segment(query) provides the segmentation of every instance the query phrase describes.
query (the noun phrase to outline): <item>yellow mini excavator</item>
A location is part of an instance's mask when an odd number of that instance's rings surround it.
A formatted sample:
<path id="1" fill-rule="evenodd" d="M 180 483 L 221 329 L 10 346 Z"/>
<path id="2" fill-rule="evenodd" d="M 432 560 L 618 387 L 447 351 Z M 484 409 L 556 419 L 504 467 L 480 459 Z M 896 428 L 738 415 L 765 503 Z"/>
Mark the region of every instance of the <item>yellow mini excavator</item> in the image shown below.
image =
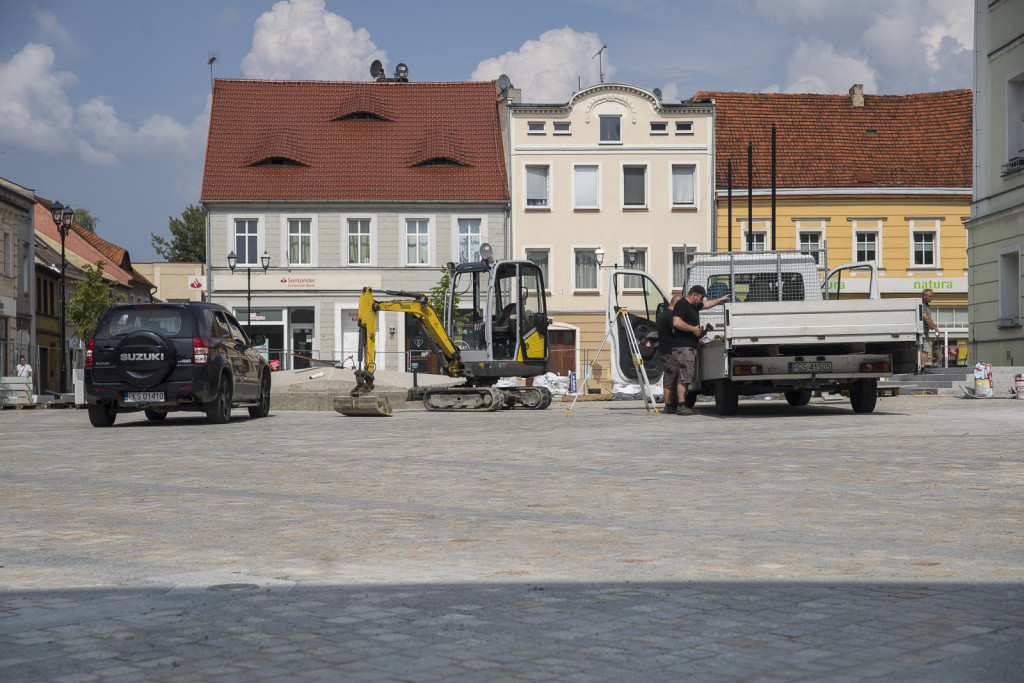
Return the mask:
<path id="1" fill-rule="evenodd" d="M 370 287 L 363 288 L 358 307 L 359 345 L 356 385 L 349 398 L 335 398 L 335 409 L 345 415 L 372 415 L 391 414 L 386 398 L 373 395 L 378 312 L 383 311 L 407 312 L 419 321 L 432 349 L 437 355 L 442 373 L 455 378 L 465 378 L 465 384 L 448 387 L 430 387 L 421 391 L 423 405 L 429 411 L 494 411 L 504 408 L 545 409 L 551 404 L 551 393 L 546 387 L 521 386 L 497 388 L 492 385 L 502 377 L 532 377 L 547 373 L 549 364 L 548 320 L 543 277 L 540 267 L 530 261 L 496 260 L 489 256 L 477 261 L 449 265 L 450 283 L 442 320 L 430 305 L 426 295 L 399 291 L 383 291 L 388 300 L 378 300 Z"/>

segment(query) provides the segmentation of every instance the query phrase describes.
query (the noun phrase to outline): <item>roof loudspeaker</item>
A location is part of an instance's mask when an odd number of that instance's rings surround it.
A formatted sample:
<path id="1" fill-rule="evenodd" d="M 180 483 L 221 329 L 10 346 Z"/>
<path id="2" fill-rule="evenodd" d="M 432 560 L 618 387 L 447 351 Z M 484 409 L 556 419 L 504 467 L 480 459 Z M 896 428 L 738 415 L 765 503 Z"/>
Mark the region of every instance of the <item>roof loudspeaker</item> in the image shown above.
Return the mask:
<path id="1" fill-rule="evenodd" d="M 399 63 L 396 68 L 395 75 L 396 78 L 402 80 L 408 80 L 408 67 L 403 63 Z"/>
<path id="2" fill-rule="evenodd" d="M 370 68 L 370 72 L 372 77 L 376 80 L 380 78 L 384 75 L 384 71 L 383 66 L 380 60 L 374 60 Z"/>
<path id="3" fill-rule="evenodd" d="M 653 94 L 660 103 L 662 100 L 662 91 L 658 88 L 653 89 Z"/>
<path id="4" fill-rule="evenodd" d="M 482 243 L 479 249 L 479 254 L 482 260 L 489 260 L 493 254 L 493 250 L 490 244 L 485 242 L 486 243 Z"/>

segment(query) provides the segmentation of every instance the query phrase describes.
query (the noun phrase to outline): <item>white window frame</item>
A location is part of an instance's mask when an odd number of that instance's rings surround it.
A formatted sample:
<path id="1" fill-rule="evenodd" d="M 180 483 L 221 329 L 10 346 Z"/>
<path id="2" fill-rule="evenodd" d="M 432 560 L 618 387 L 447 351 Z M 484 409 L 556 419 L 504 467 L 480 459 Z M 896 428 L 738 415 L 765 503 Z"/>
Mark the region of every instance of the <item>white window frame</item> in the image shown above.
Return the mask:
<path id="1" fill-rule="evenodd" d="M 552 176 L 552 166 L 550 162 L 546 161 L 532 163 L 527 163 L 523 165 L 522 185 L 523 189 L 523 206 L 526 211 L 551 211 L 553 207 Z M 547 193 L 545 205 L 529 205 L 528 168 L 546 168 L 547 173 L 546 178 L 547 185 L 546 190 Z"/>
<path id="2" fill-rule="evenodd" d="M 870 232 L 875 234 L 876 238 L 876 262 L 879 276 L 885 274 L 883 255 L 883 234 L 882 227 L 884 222 L 880 219 L 853 219 L 851 229 L 851 239 L 852 243 L 851 260 L 857 260 L 857 234 Z"/>
<path id="3" fill-rule="evenodd" d="M 639 270 L 650 274 L 650 258 L 651 252 L 650 245 L 646 244 L 638 245 L 633 243 L 620 245 L 620 252 L 624 269 Z M 638 278 L 638 283 L 641 287 L 629 287 L 630 281 L 632 276 L 627 276 L 622 279 L 623 285 L 623 292 L 636 293 L 643 291 L 642 283 L 642 279 Z M 632 248 L 636 249 L 638 264 L 643 258 L 643 263 L 642 267 L 632 266 L 628 265 L 628 250 Z M 600 271 L 598 275 L 600 280 Z"/>
<path id="4" fill-rule="evenodd" d="M 254 267 L 262 267 L 258 259 L 266 249 L 265 235 L 266 231 L 266 219 L 265 214 L 247 213 L 238 213 L 227 215 L 227 249 L 225 255 L 235 251 L 237 259 L 237 266 Z M 237 253 L 236 248 L 236 220 L 257 220 L 257 232 L 256 263 L 242 262 L 242 255 Z M 281 259 L 274 259 L 271 254 L 271 261 L 281 263 Z M 227 264 L 226 259 L 222 262 Z"/>
<path id="5" fill-rule="evenodd" d="M 818 239 L 818 246 L 814 256 L 816 263 L 819 268 L 825 268 L 828 264 L 820 262 L 821 250 L 825 247 L 826 233 L 826 224 L 824 220 L 804 220 L 798 219 L 795 221 L 796 233 L 796 246 L 798 251 L 803 251 L 803 246 L 800 239 L 805 235 L 817 235 Z"/>
<path id="6" fill-rule="evenodd" d="M 527 135 L 546 135 L 546 121 L 527 121 Z"/>
<path id="7" fill-rule="evenodd" d="M 602 171 L 600 163 L 580 163 L 573 164 L 571 181 L 572 187 L 571 187 L 573 207 L 573 211 L 599 211 L 601 208 L 601 179 Z M 595 192 L 596 204 L 592 206 L 581 206 L 576 203 L 577 200 L 576 171 L 578 167 L 596 168 L 596 183 Z"/>
<path id="8" fill-rule="evenodd" d="M 303 268 L 318 267 L 318 214 L 313 214 L 282 214 L 280 224 L 282 264 L 288 267 Z M 289 262 L 290 257 L 289 220 L 310 220 L 310 264 L 293 263 Z"/>
<path id="9" fill-rule="evenodd" d="M 761 243 L 763 247 L 761 250 L 755 249 L 754 252 L 768 250 L 769 246 L 767 236 L 771 229 L 771 223 L 770 219 L 755 219 L 754 222 L 753 234 L 755 239 L 755 248 L 757 241 Z M 741 247 L 740 251 L 747 252 L 747 237 L 748 227 L 746 218 L 738 219 L 740 229 Z M 761 228 L 756 224 L 762 224 Z"/>
<path id="10" fill-rule="evenodd" d="M 460 249 L 461 235 L 459 223 L 460 220 L 480 220 L 480 244 L 489 242 L 488 231 L 488 223 L 486 214 L 460 214 L 458 215 L 453 215 L 451 220 L 452 230 L 452 249 L 451 260 L 456 263 L 460 263 Z M 468 260 L 473 261 L 479 257 L 470 252 Z"/>
<path id="11" fill-rule="evenodd" d="M 346 267 L 361 268 L 377 266 L 377 214 L 341 214 L 341 266 Z M 349 220 L 369 220 L 370 256 L 369 264 L 350 263 L 349 242 Z M 405 224 L 403 220 L 401 224 L 404 238 Z"/>
<path id="12" fill-rule="evenodd" d="M 690 253 L 690 258 L 684 261 L 692 260 L 692 257 L 698 249 L 697 245 L 684 244 L 680 245 L 669 245 L 668 256 L 668 263 L 669 281 L 672 292 L 682 292 L 685 282 L 685 267 L 682 276 L 683 280 L 679 282 L 675 282 L 675 267 L 674 262 L 676 253 Z"/>
<path id="13" fill-rule="evenodd" d="M 622 114 L 599 114 L 598 119 L 599 145 L 622 145 Z M 619 137 L 615 140 L 602 140 L 602 121 L 606 118 L 617 118 L 619 121 Z"/>
<path id="14" fill-rule="evenodd" d="M 649 210 L 650 204 L 650 164 L 646 162 L 628 163 L 624 162 L 620 164 L 620 202 L 622 211 L 644 211 Z M 625 202 L 625 172 L 626 168 L 644 168 L 644 201 L 643 205 L 627 205 Z"/>
<path id="15" fill-rule="evenodd" d="M 528 245 L 523 247 L 522 254 L 523 260 L 531 260 L 527 257 L 528 251 L 543 251 L 547 252 L 547 271 L 544 275 L 545 289 L 546 293 L 550 294 L 552 290 L 552 280 L 554 276 L 554 263 L 552 257 L 554 250 L 553 245 Z"/>
<path id="16" fill-rule="evenodd" d="M 650 121 L 650 135 L 663 135 L 667 136 L 669 132 L 668 129 L 668 121 Z"/>
<path id="17" fill-rule="evenodd" d="M 553 129 L 552 131 L 553 135 L 571 135 L 571 122 L 567 121 L 557 121 L 552 123 Z"/>
<path id="18" fill-rule="evenodd" d="M 941 270 L 940 223 L 939 219 L 909 219 L 909 270 Z M 916 264 L 916 245 L 915 234 L 932 234 L 933 263 L 929 265 Z"/>
<path id="19" fill-rule="evenodd" d="M 596 288 L 579 288 L 576 286 L 577 280 L 577 269 L 575 256 L 578 251 L 587 251 L 596 252 L 600 247 L 600 245 L 574 245 L 571 247 L 572 265 L 572 290 L 573 294 L 600 294 L 601 281 L 600 274 L 601 266 L 597 263 L 595 254 L 595 272 Z"/>
<path id="20" fill-rule="evenodd" d="M 1024 157 L 1024 69 L 1009 76 L 1006 81 L 1006 120 L 1007 124 L 1006 135 L 1006 154 L 1007 160 Z"/>
<path id="21" fill-rule="evenodd" d="M 674 131 L 676 135 L 694 135 L 694 126 L 693 121 L 675 121 Z"/>
<path id="22" fill-rule="evenodd" d="M 669 187 L 669 197 L 670 209 L 675 210 L 692 210 L 698 208 L 698 189 L 697 184 L 698 172 L 697 163 L 670 163 L 670 171 L 668 179 Z M 674 194 L 674 169 L 677 167 L 687 167 L 692 169 L 692 182 L 693 202 L 690 204 L 675 204 L 673 200 Z"/>
<path id="23" fill-rule="evenodd" d="M 997 328 L 1004 328 L 1021 327 L 1021 245 L 1000 248 L 997 253 L 997 285 L 998 289 L 997 308 Z"/>
<path id="24" fill-rule="evenodd" d="M 401 254 L 400 261 L 403 266 L 413 268 L 434 268 L 436 244 L 436 216 L 432 214 L 399 214 L 400 241 L 399 246 Z M 407 224 L 409 220 L 427 220 L 428 254 L 427 263 L 409 263 L 408 258 L 408 239 Z"/>

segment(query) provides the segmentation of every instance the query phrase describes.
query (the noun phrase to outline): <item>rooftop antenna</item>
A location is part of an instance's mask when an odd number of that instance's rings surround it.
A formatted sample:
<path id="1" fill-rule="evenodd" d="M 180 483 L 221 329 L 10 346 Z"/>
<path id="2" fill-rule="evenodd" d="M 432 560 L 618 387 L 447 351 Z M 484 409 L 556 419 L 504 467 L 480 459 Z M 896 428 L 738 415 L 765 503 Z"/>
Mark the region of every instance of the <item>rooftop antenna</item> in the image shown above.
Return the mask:
<path id="1" fill-rule="evenodd" d="M 208 66 L 210 67 L 211 81 L 211 91 L 213 90 L 214 84 L 214 77 L 213 64 L 218 60 L 216 53 L 211 52 L 208 61 Z"/>
<path id="2" fill-rule="evenodd" d="M 603 45 L 602 48 L 591 58 L 598 58 L 599 64 L 600 83 L 604 83 L 603 67 L 602 62 L 602 53 L 607 49 L 607 45 Z"/>

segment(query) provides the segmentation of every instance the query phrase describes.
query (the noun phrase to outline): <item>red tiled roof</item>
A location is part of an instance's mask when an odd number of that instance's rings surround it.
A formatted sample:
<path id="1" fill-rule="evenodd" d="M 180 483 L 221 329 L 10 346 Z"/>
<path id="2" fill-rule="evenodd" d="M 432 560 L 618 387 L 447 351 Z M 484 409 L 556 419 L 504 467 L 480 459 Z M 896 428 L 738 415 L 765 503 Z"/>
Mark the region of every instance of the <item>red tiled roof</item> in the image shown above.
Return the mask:
<path id="1" fill-rule="evenodd" d="M 747 188 L 747 143 L 753 143 L 753 187 L 769 189 L 771 166 L 771 129 L 774 122 L 777 136 L 777 188 L 970 188 L 972 184 L 972 93 L 969 89 L 952 91 L 895 96 L 864 95 L 864 107 L 853 107 L 849 95 L 707 92 L 697 92 L 694 101 L 715 100 L 716 185 L 725 188 L 727 164 L 731 159 L 733 189 Z"/>
<path id="2" fill-rule="evenodd" d="M 489 82 L 430 83 L 281 81 L 216 79 L 201 196 L 203 201 L 317 200 L 332 201 L 438 201 L 508 201 L 508 191 L 495 85 Z M 416 165 L 440 156 L 450 158 L 464 165 Z M 296 163 L 254 165 L 275 157 Z M 385 120 L 358 120 L 367 113 Z M 343 120 L 354 114 L 356 120 Z"/>

